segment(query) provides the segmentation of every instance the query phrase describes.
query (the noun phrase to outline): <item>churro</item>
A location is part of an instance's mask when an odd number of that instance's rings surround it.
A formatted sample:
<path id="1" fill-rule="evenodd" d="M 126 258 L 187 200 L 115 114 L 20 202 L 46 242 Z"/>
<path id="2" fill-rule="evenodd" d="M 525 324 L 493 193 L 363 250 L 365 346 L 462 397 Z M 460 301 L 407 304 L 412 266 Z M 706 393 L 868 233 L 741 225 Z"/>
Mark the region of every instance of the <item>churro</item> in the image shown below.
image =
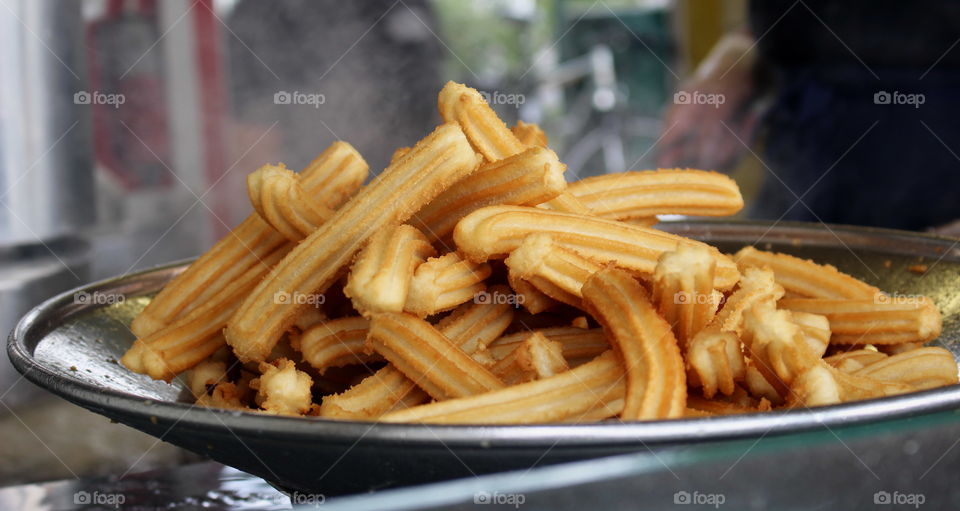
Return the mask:
<path id="1" fill-rule="evenodd" d="M 577 307 L 582 307 L 581 288 L 590 276 L 601 269 L 602 265 L 555 243 L 551 234 L 535 233 L 526 237 L 520 245 L 504 260 L 511 273 L 531 284 L 550 298 Z"/>
<path id="2" fill-rule="evenodd" d="M 505 383 L 509 385 L 550 377 L 569 369 L 563 353 L 563 345 L 549 339 L 540 332 L 532 332 L 512 351 L 490 368 L 491 372 Z"/>
<path id="3" fill-rule="evenodd" d="M 563 176 L 565 168 L 553 151 L 538 146 L 497 161 L 485 163 L 475 172 L 448 189 L 432 201 L 411 219 L 411 224 L 418 227 L 434 241 L 442 239 L 450 234 L 459 220 L 468 214 L 484 206 L 505 204 L 518 205 L 535 205 L 549 200 L 560 194 L 567 186 Z"/>
<path id="4" fill-rule="evenodd" d="M 579 359 L 592 359 L 611 348 L 602 330 L 597 328 L 591 329 L 584 329 L 572 327 L 555 327 L 535 330 L 533 332 L 541 334 L 550 340 L 561 344 L 563 357 L 569 361 Z M 529 336 L 530 332 L 526 331 L 503 336 L 493 341 L 488 348 L 494 359 L 501 360 L 515 350 Z"/>
<path id="5" fill-rule="evenodd" d="M 455 124 L 445 124 L 416 144 L 409 153 L 387 169 L 350 199 L 332 218 L 298 245 L 253 291 L 244 301 L 225 330 L 225 336 L 240 361 L 262 360 L 271 350 L 285 330 L 292 324 L 303 305 L 296 299 L 281 302 L 274 297 L 280 292 L 295 297 L 324 292 L 341 270 L 373 234 L 389 226 L 401 223 L 450 185 L 475 170 L 478 159 L 461 131 Z"/>
<path id="6" fill-rule="evenodd" d="M 248 194 L 252 205 L 257 214 L 290 241 L 299 241 L 314 231 L 333 215 L 333 210 L 320 203 L 308 199 L 295 173 L 287 169 L 282 165 L 266 165 L 247 176 Z"/>
<path id="7" fill-rule="evenodd" d="M 608 338 L 624 360 L 627 384 L 624 410 L 621 417 L 625 420 L 636 420 L 681 417 L 685 408 L 687 393 L 684 366 L 679 347 L 670 327 L 651 304 L 646 292 L 630 274 L 608 266 L 591 276 L 583 286 L 583 302 L 588 312 L 601 323 Z"/>
<path id="8" fill-rule="evenodd" d="M 734 332 L 720 330 L 717 326 L 701 329 L 686 346 L 685 358 L 692 374 L 696 376 L 696 380 L 702 388 L 704 397 L 711 400 L 717 392 L 730 396 L 735 391 L 735 382 L 744 380 L 746 373 L 746 366 L 740 340 Z"/>
<path id="9" fill-rule="evenodd" d="M 537 314 L 551 309 L 557 306 L 559 302 L 546 295 L 532 284 L 522 278 L 513 271 L 508 271 L 508 282 L 517 297 L 517 302 L 521 304 L 524 308 L 532 314 Z"/>
<path id="10" fill-rule="evenodd" d="M 261 375 L 250 382 L 250 388 L 257 390 L 256 402 L 267 413 L 283 415 L 303 415 L 310 410 L 312 403 L 311 387 L 313 382 L 310 376 L 303 372 L 298 370 L 294 362 L 286 359 L 281 359 L 273 363 L 261 362 L 260 367 Z"/>
<path id="11" fill-rule="evenodd" d="M 194 366 L 224 346 L 225 341 L 222 334 L 223 327 L 236 311 L 241 301 L 258 283 L 259 273 L 251 271 L 241 275 L 222 289 L 218 300 L 211 300 L 194 309 L 168 326 L 149 335 L 137 339 L 120 360 L 124 366 L 135 372 L 147 374 L 152 378 L 169 381 L 177 374 Z M 289 245 L 284 245 L 259 263 L 269 268 L 278 263 L 290 249 Z"/>
<path id="12" fill-rule="evenodd" d="M 887 358 L 887 354 L 871 349 L 858 349 L 839 353 L 824 358 L 824 361 L 843 372 L 852 373 L 866 366 Z"/>
<path id="13" fill-rule="evenodd" d="M 597 216 L 617 220 L 653 217 L 660 214 L 672 214 L 702 216 L 726 216 L 735 214 L 743 208 L 744 203 L 737 184 L 727 176 L 716 172 L 698 170 L 660 169 L 655 171 L 633 171 L 589 177 L 570 184 L 568 191 Z"/>
<path id="14" fill-rule="evenodd" d="M 325 396 L 320 407 L 320 415 L 325 417 L 347 419 L 374 419 L 387 412 L 412 406 L 429 400 L 429 396 L 394 366 L 388 365 L 341 394 Z M 466 353 L 472 356 L 494 340 L 508 327 L 513 316 L 513 308 L 506 304 L 471 304 L 463 305 L 441 321 L 437 326 L 441 333 L 457 345 Z"/>
<path id="15" fill-rule="evenodd" d="M 733 257 L 742 271 L 745 267 L 768 267 L 773 271 L 777 282 L 787 291 L 806 297 L 817 298 L 832 298 L 871 299 L 881 291 L 879 289 L 842 272 L 827 264 L 820 264 L 786 254 L 761 251 L 751 246 L 746 246 L 736 253 Z"/>
<path id="16" fill-rule="evenodd" d="M 832 334 L 830 340 L 831 344 L 869 344 L 880 345 L 932 340 L 940 335 L 942 324 L 941 315 L 935 304 L 927 297 L 914 297 L 910 300 L 850 299 L 781 299 L 778 306 L 785 309 L 822 315 L 828 318 Z"/>
<path id="17" fill-rule="evenodd" d="M 579 418 L 593 412 L 599 403 L 611 404 L 624 396 L 623 365 L 615 354 L 608 351 L 594 360 L 579 367 L 542 380 L 536 380 L 465 398 L 454 399 L 423 405 L 384 415 L 379 419 L 385 422 L 451 423 L 500 424 L 521 424 L 553 422 Z"/>
<path id="18" fill-rule="evenodd" d="M 528 123 L 518 120 L 511 130 L 515 137 L 526 147 L 548 147 L 548 139 L 544 131 L 536 123 Z"/>
<path id="19" fill-rule="evenodd" d="M 855 376 L 867 377 L 887 382 L 894 382 L 908 385 L 916 390 L 923 390 L 956 384 L 958 380 L 957 364 L 951 352 L 941 347 L 924 347 L 915 350 L 881 358 L 865 365 L 861 368 L 850 373 Z"/>
<path id="20" fill-rule="evenodd" d="M 883 381 L 867 377 L 850 374 L 840 371 L 823 361 L 819 361 L 797 377 L 790 388 L 788 406 L 820 406 L 901 394 L 914 390 L 911 386 L 903 383 Z"/>
<path id="21" fill-rule="evenodd" d="M 774 304 L 770 302 L 761 302 L 750 308 L 744 316 L 744 333 L 742 340 L 757 368 L 770 384 L 776 388 L 782 396 L 786 396 L 786 390 L 795 378 L 820 362 L 820 358 L 812 350 L 805 339 L 803 333 L 793 320 L 788 311 L 775 309 Z"/>
<path id="22" fill-rule="evenodd" d="M 365 316 L 378 312 L 400 312 L 404 308 L 414 271 L 430 257 L 435 256 L 436 252 L 424 235 L 414 227 L 405 224 L 392 228 L 385 229 L 373 235 L 368 243 L 360 252 L 352 267 L 346 284 L 343 289 L 345 295 L 351 299 L 355 309 Z"/>
<path id="23" fill-rule="evenodd" d="M 348 317 L 328 321 L 314 326 L 294 338 L 293 345 L 302 355 L 304 361 L 308 363 L 322 375 L 329 367 L 340 367 L 353 364 L 366 364 L 383 359 L 365 351 L 365 342 L 369 328 L 369 321 L 361 317 Z"/>
<path id="24" fill-rule="evenodd" d="M 719 305 L 713 292 L 715 277 L 716 262 L 709 250 L 703 245 L 691 245 L 681 242 L 675 250 L 664 252 L 659 258 L 653 274 L 652 299 L 662 316 L 671 326 L 682 349 L 704 327 L 713 319 Z"/>
<path id="25" fill-rule="evenodd" d="M 132 322 L 131 329 L 140 338 L 156 332 L 200 304 L 207 304 L 211 301 L 223 299 L 222 290 L 239 276 L 252 271 L 261 279 L 270 268 L 260 262 L 285 243 L 286 239 L 254 213 L 190 265 L 186 270 L 167 284 Z M 367 164 L 352 146 L 343 142 L 335 142 L 298 175 L 302 186 L 318 201 L 330 208 L 337 208 L 344 198 L 353 193 L 367 176 Z"/>
<path id="26" fill-rule="evenodd" d="M 411 280 L 403 310 L 422 317 L 451 309 L 472 299 L 485 299 L 488 295 L 481 295 L 485 290 L 484 280 L 491 275 L 491 267 L 485 263 L 472 262 L 463 258 L 456 251 L 437 257 L 433 257 L 418 266 Z"/>
<path id="27" fill-rule="evenodd" d="M 773 272 L 767 268 L 744 267 L 737 288 L 726 300 L 721 308 L 712 321 L 722 330 L 735 332 L 739 337 L 743 332 L 743 315 L 748 309 L 761 302 L 775 302 L 784 295 L 784 288 L 776 283 Z"/>
<path id="28" fill-rule="evenodd" d="M 445 122 L 455 122 L 459 124 L 475 150 L 491 162 L 504 159 L 521 152 L 526 148 L 499 118 L 477 90 L 451 81 L 446 84 L 438 95 L 438 109 Z"/>
<path id="29" fill-rule="evenodd" d="M 380 354 L 435 399 L 439 400 L 480 394 L 505 387 L 504 383 L 430 324 L 409 314 L 395 313 L 379 313 L 372 316 L 367 344 Z"/>
<path id="30" fill-rule="evenodd" d="M 661 231 L 594 217 L 519 206 L 490 206 L 475 211 L 461 220 L 454 231 L 454 239 L 459 250 L 472 260 L 479 261 L 505 256 L 517 248 L 528 235 L 539 232 L 550 233 L 558 244 L 602 263 L 615 261 L 618 266 L 641 273 L 652 274 L 658 259 L 663 252 L 674 250 L 680 242 L 695 244 L 702 243 Z M 740 278 L 735 263 L 712 247 L 708 247 L 716 261 L 716 275 L 714 287 L 723 290 L 732 288 Z"/>

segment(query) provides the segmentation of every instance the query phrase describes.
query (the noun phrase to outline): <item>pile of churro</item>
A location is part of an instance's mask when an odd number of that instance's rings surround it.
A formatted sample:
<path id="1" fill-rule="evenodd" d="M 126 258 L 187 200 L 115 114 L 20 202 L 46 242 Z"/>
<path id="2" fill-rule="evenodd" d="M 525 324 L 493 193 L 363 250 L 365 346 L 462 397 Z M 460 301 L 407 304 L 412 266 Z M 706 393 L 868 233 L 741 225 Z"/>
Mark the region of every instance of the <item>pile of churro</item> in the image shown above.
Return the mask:
<path id="1" fill-rule="evenodd" d="M 519 122 L 510 129 L 474 89 L 450 81 L 440 92 L 437 104 L 444 123 L 409 148 L 397 149 L 388 167 L 367 185 L 368 164 L 347 142 L 335 142 L 298 174 L 279 165 L 264 165 L 246 180 L 253 214 L 165 286 L 130 325 L 137 338 L 121 361 L 130 370 L 168 381 L 178 379 L 190 389 L 198 405 L 271 414 L 385 422 L 503 424 L 648 420 L 744 413 L 834 404 L 957 384 L 958 366 L 949 350 L 925 345 L 941 334 L 941 314 L 929 298 L 886 293 L 831 266 L 748 246 L 730 256 L 704 243 L 656 229 L 658 215 L 728 216 L 744 207 L 739 188 L 729 177 L 711 171 L 670 169 L 621 172 L 566 183 L 562 164 L 538 126 Z"/>

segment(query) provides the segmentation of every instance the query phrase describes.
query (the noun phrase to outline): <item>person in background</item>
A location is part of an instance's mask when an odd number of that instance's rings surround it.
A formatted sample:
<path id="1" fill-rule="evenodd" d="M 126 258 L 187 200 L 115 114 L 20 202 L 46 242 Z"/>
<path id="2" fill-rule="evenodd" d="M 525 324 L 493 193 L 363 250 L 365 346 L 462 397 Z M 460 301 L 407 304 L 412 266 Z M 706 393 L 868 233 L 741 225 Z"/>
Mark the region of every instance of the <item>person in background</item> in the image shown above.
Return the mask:
<path id="1" fill-rule="evenodd" d="M 960 30 L 960 3 L 945 1 L 910 3 L 887 0 L 868 2 L 843 2 L 832 0 L 806 0 L 802 2 L 770 1 L 749 3 L 750 29 L 725 36 L 680 90 L 724 95 L 722 104 L 676 104 L 667 109 L 658 165 L 728 170 L 753 146 L 767 171 L 759 196 L 748 207 L 753 218 L 815 221 L 917 230 L 948 224 L 960 217 L 960 124 L 955 120 L 960 108 Z"/>

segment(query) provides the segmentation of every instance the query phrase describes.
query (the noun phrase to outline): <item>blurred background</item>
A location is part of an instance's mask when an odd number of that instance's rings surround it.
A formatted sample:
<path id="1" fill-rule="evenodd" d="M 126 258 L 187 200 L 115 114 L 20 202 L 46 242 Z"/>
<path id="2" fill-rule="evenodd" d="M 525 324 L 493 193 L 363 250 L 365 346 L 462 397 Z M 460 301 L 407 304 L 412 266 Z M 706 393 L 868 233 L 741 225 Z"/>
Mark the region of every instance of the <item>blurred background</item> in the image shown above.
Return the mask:
<path id="1" fill-rule="evenodd" d="M 268 161 L 299 169 L 336 139 L 356 145 L 376 173 L 385 166 L 395 148 L 412 144 L 439 122 L 435 95 L 447 80 L 461 81 L 483 92 L 504 120 L 539 123 L 568 169 L 568 180 L 610 172 L 668 167 L 704 168 L 728 173 L 738 181 L 748 204 L 742 216 L 773 221 L 800 220 L 956 233 L 960 209 L 960 126 L 955 121 L 960 60 L 960 5 L 944 1 L 915 6 L 899 2 L 647 0 L 372 0 L 363 2 L 287 0 L 2 0 L 0 10 L 0 166 L 0 326 L 7 330 L 31 306 L 57 292 L 95 280 L 199 254 L 249 213 L 244 176 Z M 0 484 L 100 473 L 124 473 L 191 459 L 178 450 L 34 391 L 2 358 L 0 374 L 0 458 Z M 73 427 L 71 439 L 55 433 Z"/>

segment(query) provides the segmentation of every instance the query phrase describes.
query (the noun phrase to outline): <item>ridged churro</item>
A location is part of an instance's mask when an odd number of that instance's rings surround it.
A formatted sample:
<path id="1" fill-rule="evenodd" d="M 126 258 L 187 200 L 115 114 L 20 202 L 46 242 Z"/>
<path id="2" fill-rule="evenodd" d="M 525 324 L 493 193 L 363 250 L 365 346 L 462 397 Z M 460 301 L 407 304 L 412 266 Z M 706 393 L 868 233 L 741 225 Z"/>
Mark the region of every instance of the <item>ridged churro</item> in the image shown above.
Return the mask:
<path id="1" fill-rule="evenodd" d="M 511 130 L 515 137 L 526 147 L 548 147 L 548 139 L 544 131 L 536 123 L 528 123 L 518 120 Z"/>
<path id="2" fill-rule="evenodd" d="M 823 357 L 830 342 L 831 332 L 830 323 L 827 317 L 822 315 L 798 311 L 791 311 L 791 317 L 793 321 L 800 329 L 808 345 L 817 357 Z"/>
<path id="3" fill-rule="evenodd" d="M 591 359 L 611 348 L 602 330 L 597 328 L 591 329 L 583 329 L 572 327 L 555 327 L 534 330 L 550 340 L 561 344 L 563 357 L 569 361 L 580 359 Z M 488 347 L 491 354 L 495 360 L 501 360 L 518 347 L 529 336 L 530 332 L 523 331 L 501 337 L 493 341 Z"/>
<path id="4" fill-rule="evenodd" d="M 903 383 L 882 381 L 872 378 L 850 374 L 840 371 L 821 360 L 799 375 L 790 387 L 788 406 L 820 406 L 901 394 L 914 390 L 911 386 Z"/>
<path id="5" fill-rule="evenodd" d="M 686 347 L 688 342 L 713 319 L 719 305 L 715 295 L 713 285 L 715 279 L 716 261 L 706 246 L 680 243 L 675 250 L 664 252 L 659 258 L 653 274 L 651 298 L 656 305 L 661 315 L 671 326 L 682 349 Z"/>
<path id="6" fill-rule="evenodd" d="M 624 360 L 627 384 L 624 410 L 621 417 L 625 420 L 639 420 L 681 417 L 686 407 L 686 377 L 679 347 L 670 327 L 658 314 L 648 297 L 646 292 L 630 274 L 608 266 L 590 277 L 583 287 L 583 302 L 588 312 L 601 323 L 608 338 Z"/>
<path id="7" fill-rule="evenodd" d="M 521 424 L 553 422 L 579 418 L 594 411 L 598 403 L 612 403 L 623 396 L 623 365 L 614 353 L 608 352 L 577 368 L 549 377 L 465 398 L 454 399 L 423 405 L 384 415 L 379 419 L 385 422 L 511 424 Z"/>
<path id="8" fill-rule="evenodd" d="M 855 376 L 867 377 L 882 381 L 906 384 L 916 390 L 925 390 L 954 384 L 958 383 L 958 377 L 957 364 L 951 352 L 941 347 L 925 347 L 914 350 L 882 358 L 866 365 L 862 368 L 849 373 Z"/>
<path id="9" fill-rule="evenodd" d="M 258 283 L 259 273 L 251 271 L 241 275 L 222 289 L 219 297 L 199 306 L 162 329 L 151 334 L 137 339 L 121 359 L 121 363 L 130 370 L 148 375 L 155 379 L 171 380 L 175 375 L 194 366 L 224 346 L 223 327 L 236 311 L 241 301 Z M 266 256 L 260 263 L 270 268 L 279 262 L 291 248 L 288 244 Z"/>
<path id="10" fill-rule="evenodd" d="M 784 295 L 784 288 L 776 283 L 773 272 L 767 268 L 745 267 L 742 271 L 741 278 L 736 289 L 726 300 L 712 322 L 722 330 L 735 332 L 738 336 L 743 334 L 743 315 L 748 309 L 761 302 L 775 302 Z"/>
<path id="11" fill-rule="evenodd" d="M 617 220 L 653 217 L 660 214 L 673 214 L 703 216 L 726 216 L 735 214 L 743 208 L 744 203 L 737 184 L 727 176 L 716 172 L 698 170 L 660 169 L 655 171 L 631 171 L 585 178 L 570 184 L 568 191 L 597 216 Z"/>
<path id="12" fill-rule="evenodd" d="M 688 343 L 685 352 L 685 359 L 691 371 L 702 388 L 704 397 L 711 400 L 717 392 L 730 396 L 735 391 L 735 383 L 744 379 L 746 374 L 746 366 L 740 340 L 734 332 L 720 330 L 717 326 L 701 329 Z"/>
<path id="13" fill-rule="evenodd" d="M 438 400 L 461 397 L 484 393 L 504 387 L 504 383 L 430 324 L 412 315 L 399 313 L 379 313 L 372 316 L 367 344 L 434 398 Z"/>
<path id="14" fill-rule="evenodd" d="M 459 124 L 475 150 L 491 162 L 504 159 L 521 152 L 526 148 L 499 118 L 477 90 L 451 81 L 446 84 L 438 95 L 438 109 L 445 122 L 455 122 Z"/>
<path id="15" fill-rule="evenodd" d="M 374 419 L 387 412 L 415 405 L 429 400 L 427 394 L 393 365 L 388 365 L 343 393 L 324 397 L 319 414 L 325 417 L 347 419 Z M 507 304 L 469 304 L 463 305 L 441 321 L 437 326 L 441 333 L 457 345 L 467 354 L 473 356 L 502 334 L 513 318 L 513 307 Z M 503 289 L 494 285 L 495 291 Z"/>
<path id="16" fill-rule="evenodd" d="M 453 183 L 476 169 L 477 158 L 461 130 L 455 124 L 445 124 L 416 144 L 409 153 L 387 169 L 355 195 L 329 220 L 297 246 L 250 294 L 225 329 L 225 336 L 240 361 L 259 361 L 268 354 L 282 334 L 293 322 L 302 306 L 297 299 L 280 302 L 274 298 L 279 292 L 296 297 L 325 291 L 360 248 L 373 234 L 384 228 L 401 223 Z"/>
<path id="17" fill-rule="evenodd" d="M 519 206 L 490 206 L 473 212 L 460 221 L 454 231 L 454 239 L 459 250 L 472 260 L 479 261 L 505 256 L 517 248 L 528 235 L 539 232 L 550 233 L 558 244 L 602 263 L 615 261 L 619 267 L 651 275 L 661 254 L 675 249 L 680 242 L 696 244 L 701 243 L 661 231 L 593 217 Z M 717 262 L 714 287 L 723 290 L 733 287 L 740 278 L 735 263 L 712 247 L 708 247 Z"/>
<path id="18" fill-rule="evenodd" d="M 131 329 L 138 337 L 144 337 L 161 329 L 199 305 L 222 299 L 222 289 L 242 274 L 252 270 L 261 278 L 269 269 L 261 260 L 285 243 L 286 239 L 254 213 L 189 266 L 186 270 L 167 284 L 132 322 Z M 344 198 L 354 192 L 367 176 L 368 165 L 351 145 L 336 141 L 299 174 L 301 185 L 318 201 L 330 208 L 337 208 Z"/>
<path id="19" fill-rule="evenodd" d="M 779 303 L 780 307 L 789 310 L 823 315 L 828 318 L 832 334 L 830 340 L 831 344 L 893 344 L 919 341 L 926 342 L 940 336 L 942 321 L 940 313 L 936 306 L 928 297 L 915 297 L 909 300 L 847 299 L 782 299 Z"/>
<path id="20" fill-rule="evenodd" d="M 346 317 L 327 321 L 312 327 L 297 336 L 292 344 L 303 355 L 303 360 L 311 365 L 322 375 L 329 367 L 339 367 L 355 364 L 366 364 L 383 359 L 378 356 L 374 356 L 366 351 L 365 343 L 369 328 L 369 321 L 361 317 Z"/>
<path id="21" fill-rule="evenodd" d="M 295 173 L 287 169 L 282 165 L 266 165 L 247 176 L 248 194 L 252 205 L 257 214 L 290 241 L 299 241 L 314 231 L 333 215 L 333 210 L 320 203 L 309 199 Z"/>
<path id="22" fill-rule="evenodd" d="M 436 252 L 422 232 L 411 226 L 406 224 L 391 228 L 387 228 L 375 234 L 361 251 L 351 267 L 347 282 L 343 289 L 345 295 L 351 299 L 355 309 L 365 316 L 378 312 L 399 312 L 403 310 L 415 270 L 430 257 L 435 256 Z"/>
<path id="23" fill-rule="evenodd" d="M 484 280 L 492 274 L 489 264 L 472 262 L 463 258 L 456 251 L 437 257 L 430 258 L 424 263 L 418 266 L 411 280 L 403 310 L 422 317 L 448 310 L 477 297 L 485 289 Z"/>
<path id="24" fill-rule="evenodd" d="M 839 353 L 824 358 L 824 361 L 843 372 L 852 373 L 866 366 L 887 358 L 887 354 L 871 349 L 858 349 Z"/>
<path id="25" fill-rule="evenodd" d="M 419 228 L 434 241 L 442 239 L 451 233 L 459 220 L 468 214 L 484 206 L 505 204 L 518 205 L 535 205 L 549 200 L 560 194 L 567 186 L 563 176 L 565 168 L 553 151 L 539 147 L 534 147 L 501 160 L 485 163 L 475 172 L 448 189 L 411 218 L 411 224 Z"/>
<path id="26" fill-rule="evenodd" d="M 788 292 L 795 293 L 801 296 L 815 298 L 830 298 L 871 299 L 881 291 L 879 289 L 842 272 L 827 264 L 819 264 L 812 261 L 785 254 L 761 251 L 751 246 L 746 246 L 732 256 L 742 271 L 746 267 L 768 267 L 773 271 L 777 282 Z"/>
<path id="27" fill-rule="evenodd" d="M 510 253 L 505 262 L 511 273 L 528 282 L 552 299 L 577 307 L 582 307 L 581 288 L 588 278 L 594 273 L 602 269 L 602 265 L 575 252 L 564 248 L 555 242 L 551 234 L 535 233 L 526 237 L 520 245 Z"/>
<path id="28" fill-rule="evenodd" d="M 532 314 L 537 314 L 551 309 L 559 305 L 559 302 L 546 295 L 532 284 L 522 278 L 513 271 L 508 271 L 508 283 L 517 296 L 517 302 L 520 304 Z"/>
<path id="29" fill-rule="evenodd" d="M 744 333 L 741 339 L 759 371 L 773 387 L 777 388 L 782 397 L 786 395 L 786 388 L 790 386 L 794 379 L 821 361 L 810 347 L 804 337 L 803 333 L 793 320 L 789 312 L 776 309 L 772 302 L 761 302 L 750 308 L 744 316 Z"/>
<path id="30" fill-rule="evenodd" d="M 565 371 L 569 369 L 563 353 L 563 345 L 549 339 L 540 332 L 532 332 L 512 351 L 493 365 L 490 369 L 492 373 L 508 385 L 546 378 Z"/>

